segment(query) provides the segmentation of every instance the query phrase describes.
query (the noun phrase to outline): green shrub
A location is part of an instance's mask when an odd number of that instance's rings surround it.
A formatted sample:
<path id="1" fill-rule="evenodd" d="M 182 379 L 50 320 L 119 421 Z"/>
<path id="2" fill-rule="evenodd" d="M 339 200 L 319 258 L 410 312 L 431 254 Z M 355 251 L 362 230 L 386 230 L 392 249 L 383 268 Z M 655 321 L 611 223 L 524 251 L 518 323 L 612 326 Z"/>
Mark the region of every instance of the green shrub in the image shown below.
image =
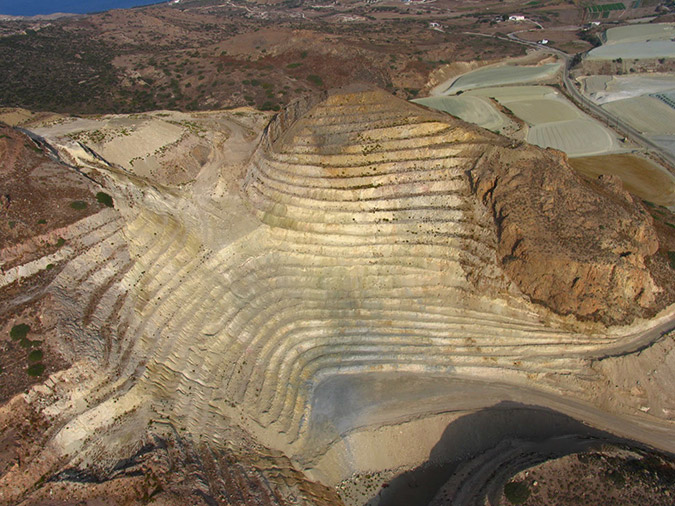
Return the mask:
<path id="1" fill-rule="evenodd" d="M 71 201 L 70 207 L 76 210 L 82 210 L 87 208 L 87 203 L 83 201 L 73 201 L 72 203 Z"/>
<path id="2" fill-rule="evenodd" d="M 513 504 L 522 504 L 529 498 L 530 494 L 529 488 L 526 483 L 520 482 L 508 482 L 504 487 L 504 494 L 508 501 Z"/>
<path id="3" fill-rule="evenodd" d="M 324 86 L 324 84 L 320 76 L 314 74 L 310 74 L 309 76 L 308 74 L 307 80 L 314 84 L 318 86 Z"/>
<path id="4" fill-rule="evenodd" d="M 31 365 L 26 369 L 27 374 L 31 376 L 38 377 L 42 375 L 45 369 L 45 368 L 44 364 L 40 363 L 36 363 Z"/>
<path id="5" fill-rule="evenodd" d="M 32 143 L 24 143 L 24 146 L 38 153 L 42 153 L 41 149 L 34 144 Z"/>
<path id="6" fill-rule="evenodd" d="M 99 192 L 96 194 L 96 198 L 98 202 L 108 207 L 113 207 L 114 203 L 112 197 L 108 194 L 103 192 Z"/>
<path id="7" fill-rule="evenodd" d="M 610 482 L 614 484 L 615 487 L 619 488 L 623 488 L 625 485 L 625 478 L 623 474 L 619 471 L 611 470 L 606 473 L 605 476 Z"/>
<path id="8" fill-rule="evenodd" d="M 291 63 L 287 65 L 287 69 L 294 69 L 299 67 L 303 65 L 303 63 L 299 62 L 295 62 L 297 63 Z"/>
<path id="9" fill-rule="evenodd" d="M 25 339 L 27 335 L 30 331 L 30 326 L 24 323 L 13 326 L 10 332 L 10 336 L 13 340 L 17 341 L 23 339 Z"/>
<path id="10" fill-rule="evenodd" d="M 38 349 L 31 351 L 28 356 L 28 360 L 30 363 L 34 363 L 39 362 L 43 359 L 43 354 L 42 350 Z"/>
<path id="11" fill-rule="evenodd" d="M 25 337 L 21 339 L 20 339 L 19 343 L 22 348 L 28 348 L 32 347 L 34 342 L 29 339 Z"/>
<path id="12" fill-rule="evenodd" d="M 264 111 L 268 111 L 272 110 L 277 111 L 280 109 L 280 106 L 270 101 L 265 101 L 260 108 L 260 110 Z"/>
<path id="13" fill-rule="evenodd" d="M 54 268 L 54 264 L 52 263 L 48 263 L 50 264 L 47 264 L 45 268 L 47 269 L 45 270 L 50 270 Z"/>
<path id="14" fill-rule="evenodd" d="M 668 251 L 668 256 L 671 268 L 675 269 L 675 251 Z"/>
<path id="15" fill-rule="evenodd" d="M 56 246 L 58 247 L 62 247 L 65 243 L 65 239 L 61 238 L 60 237 L 57 241 Z"/>
<path id="16" fill-rule="evenodd" d="M 44 219 L 40 219 L 37 223 L 40 225 L 43 225 L 47 223 L 48 222 Z"/>

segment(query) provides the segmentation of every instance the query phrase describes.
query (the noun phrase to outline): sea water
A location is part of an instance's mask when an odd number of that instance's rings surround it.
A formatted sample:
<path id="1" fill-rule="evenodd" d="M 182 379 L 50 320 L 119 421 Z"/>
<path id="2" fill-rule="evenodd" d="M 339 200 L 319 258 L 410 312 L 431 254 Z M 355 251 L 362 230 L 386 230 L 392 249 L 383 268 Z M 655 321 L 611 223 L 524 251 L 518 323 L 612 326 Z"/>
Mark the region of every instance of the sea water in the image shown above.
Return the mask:
<path id="1" fill-rule="evenodd" d="M 104 11 L 112 9 L 133 7 L 158 3 L 166 3 L 159 0 L 0 0 L 0 15 L 29 16 L 41 14 L 64 13 L 80 13 L 80 14 Z"/>

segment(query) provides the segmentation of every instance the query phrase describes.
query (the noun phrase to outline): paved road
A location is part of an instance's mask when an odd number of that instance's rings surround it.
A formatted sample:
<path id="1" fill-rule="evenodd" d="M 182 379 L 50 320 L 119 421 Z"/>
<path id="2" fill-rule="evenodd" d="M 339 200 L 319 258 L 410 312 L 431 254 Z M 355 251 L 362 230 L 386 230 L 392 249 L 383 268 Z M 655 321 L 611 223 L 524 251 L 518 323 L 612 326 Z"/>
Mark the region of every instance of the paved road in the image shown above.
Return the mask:
<path id="1" fill-rule="evenodd" d="M 520 32 L 512 32 L 507 35 L 510 40 L 522 44 L 554 54 L 562 58 L 565 63 L 563 74 L 563 84 L 569 95 L 579 107 L 604 121 L 613 128 L 622 134 L 628 139 L 655 154 L 671 172 L 675 173 L 675 156 L 644 136 L 637 130 L 623 122 L 616 117 L 594 103 L 581 93 L 576 87 L 569 76 L 569 72 L 572 60 L 570 55 L 560 50 L 538 43 L 524 40 L 515 35 Z"/>

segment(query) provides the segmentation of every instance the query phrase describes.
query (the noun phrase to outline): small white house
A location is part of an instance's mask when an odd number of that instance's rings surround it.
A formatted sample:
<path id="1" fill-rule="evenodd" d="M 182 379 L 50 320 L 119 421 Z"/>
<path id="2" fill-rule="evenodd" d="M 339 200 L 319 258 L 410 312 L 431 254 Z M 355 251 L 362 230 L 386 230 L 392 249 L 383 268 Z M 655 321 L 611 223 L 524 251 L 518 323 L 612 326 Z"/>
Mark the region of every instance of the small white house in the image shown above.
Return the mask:
<path id="1" fill-rule="evenodd" d="M 543 44 L 544 45 L 549 43 L 549 40 L 547 39 L 543 39 L 538 42 L 539 44 Z"/>
<path id="2" fill-rule="evenodd" d="M 510 16 L 509 17 L 509 21 L 523 21 L 525 20 L 525 16 L 523 15 L 512 15 Z"/>

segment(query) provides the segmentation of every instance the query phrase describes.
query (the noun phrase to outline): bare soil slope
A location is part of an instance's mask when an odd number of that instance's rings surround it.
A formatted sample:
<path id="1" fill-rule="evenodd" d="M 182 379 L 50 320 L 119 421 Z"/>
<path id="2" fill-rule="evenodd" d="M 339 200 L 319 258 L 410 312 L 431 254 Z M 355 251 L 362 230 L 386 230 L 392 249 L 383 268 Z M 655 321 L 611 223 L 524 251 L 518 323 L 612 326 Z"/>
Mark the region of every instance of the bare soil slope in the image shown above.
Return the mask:
<path id="1" fill-rule="evenodd" d="M 53 161 L 27 136 L 2 124 L 0 128 L 0 271 L 5 278 L 0 289 L 0 401 L 5 401 L 47 375 L 65 367 L 67 363 L 59 352 L 55 336 L 55 321 L 50 297 L 44 292 L 63 266 L 57 259 L 60 252 L 69 247 L 66 241 L 68 227 L 106 207 L 95 200 L 96 185 L 75 171 Z M 13 326 L 26 324 L 31 328 L 23 339 L 9 337 Z M 28 374 L 27 370 L 33 363 L 42 365 L 45 372 L 35 375 Z M 41 268 L 24 267 L 21 276 L 15 275 L 22 266 L 30 265 L 45 258 Z M 37 360 L 29 360 L 29 355 Z"/>

